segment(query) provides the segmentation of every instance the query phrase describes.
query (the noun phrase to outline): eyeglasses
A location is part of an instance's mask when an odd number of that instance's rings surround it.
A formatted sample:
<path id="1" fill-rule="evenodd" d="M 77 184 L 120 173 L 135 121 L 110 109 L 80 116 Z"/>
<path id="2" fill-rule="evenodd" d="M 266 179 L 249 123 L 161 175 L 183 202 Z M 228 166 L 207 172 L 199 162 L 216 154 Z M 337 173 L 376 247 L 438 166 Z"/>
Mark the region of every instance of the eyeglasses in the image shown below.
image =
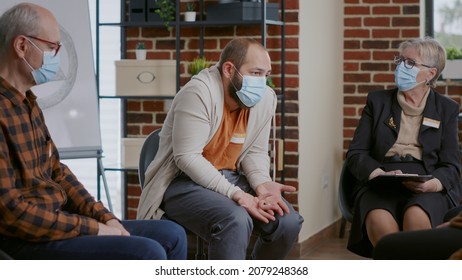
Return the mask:
<path id="1" fill-rule="evenodd" d="M 418 63 L 413 60 L 408 58 L 404 58 L 403 56 L 394 56 L 394 62 L 397 66 L 398 65 L 402 62 L 404 62 L 404 67 L 408 69 L 412 69 L 415 65 L 420 66 L 418 65 L 423 66 L 429 68 L 434 68 L 425 64 L 419 63 Z"/>
<path id="2" fill-rule="evenodd" d="M 62 43 L 60 42 L 53 42 L 43 39 L 33 36 L 26 35 L 26 37 L 28 37 L 44 43 L 50 44 L 50 45 L 54 46 L 54 55 L 55 57 L 58 53 L 62 45 Z"/>

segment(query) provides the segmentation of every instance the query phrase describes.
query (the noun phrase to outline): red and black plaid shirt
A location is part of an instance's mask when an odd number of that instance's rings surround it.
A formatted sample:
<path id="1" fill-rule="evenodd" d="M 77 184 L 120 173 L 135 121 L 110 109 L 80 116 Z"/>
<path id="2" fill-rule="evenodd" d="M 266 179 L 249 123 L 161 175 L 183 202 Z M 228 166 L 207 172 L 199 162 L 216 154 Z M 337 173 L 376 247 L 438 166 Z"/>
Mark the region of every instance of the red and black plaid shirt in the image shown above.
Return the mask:
<path id="1" fill-rule="evenodd" d="M 100 202 L 96 202 L 65 164 L 60 163 L 59 155 L 46 127 L 41 109 L 37 106 L 36 97 L 30 90 L 24 96 L 0 76 L 0 224 L 0 235 L 15 237 L 30 241 L 45 241 L 66 239 L 82 235 L 93 235 L 98 233 L 98 221 L 103 223 L 115 217 Z"/>

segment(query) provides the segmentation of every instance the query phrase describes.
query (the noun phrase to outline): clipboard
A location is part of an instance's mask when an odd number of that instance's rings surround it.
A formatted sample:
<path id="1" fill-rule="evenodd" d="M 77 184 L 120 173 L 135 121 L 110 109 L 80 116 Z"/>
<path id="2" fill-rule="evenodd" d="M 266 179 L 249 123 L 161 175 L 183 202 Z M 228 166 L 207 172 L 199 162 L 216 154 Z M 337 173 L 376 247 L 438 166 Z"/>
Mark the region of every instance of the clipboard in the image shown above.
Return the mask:
<path id="1" fill-rule="evenodd" d="M 429 180 L 433 178 L 433 175 L 426 175 L 412 174 L 407 173 L 403 174 L 383 174 L 376 177 L 372 179 L 367 182 L 367 185 L 391 185 L 400 184 L 405 181 L 411 181 L 424 182 Z"/>

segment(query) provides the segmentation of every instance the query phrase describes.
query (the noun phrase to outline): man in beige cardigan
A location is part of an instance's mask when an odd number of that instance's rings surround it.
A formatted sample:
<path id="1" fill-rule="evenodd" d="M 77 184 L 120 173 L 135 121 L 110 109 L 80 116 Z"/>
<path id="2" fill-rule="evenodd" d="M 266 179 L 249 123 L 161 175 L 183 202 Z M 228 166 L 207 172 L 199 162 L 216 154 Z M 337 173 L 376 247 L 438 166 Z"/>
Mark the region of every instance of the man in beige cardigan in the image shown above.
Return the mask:
<path id="1" fill-rule="evenodd" d="M 255 229 L 259 236 L 250 256 L 255 259 L 282 259 L 286 257 L 301 228 L 303 219 L 282 196 L 282 192 L 293 192 L 296 188 L 272 181 L 270 174 L 270 162 L 268 150 L 271 121 L 276 108 L 277 98 L 273 90 L 266 86 L 266 78 L 271 72 L 271 61 L 267 51 L 260 43 L 252 39 L 238 38 L 228 43 L 222 53 L 218 64 L 202 71 L 191 79 L 176 95 L 160 133 L 160 145 L 156 156 L 145 172 L 146 182 L 141 195 L 137 219 L 157 219 L 169 217 L 209 242 L 208 255 L 210 259 L 245 259 L 251 233 Z"/>

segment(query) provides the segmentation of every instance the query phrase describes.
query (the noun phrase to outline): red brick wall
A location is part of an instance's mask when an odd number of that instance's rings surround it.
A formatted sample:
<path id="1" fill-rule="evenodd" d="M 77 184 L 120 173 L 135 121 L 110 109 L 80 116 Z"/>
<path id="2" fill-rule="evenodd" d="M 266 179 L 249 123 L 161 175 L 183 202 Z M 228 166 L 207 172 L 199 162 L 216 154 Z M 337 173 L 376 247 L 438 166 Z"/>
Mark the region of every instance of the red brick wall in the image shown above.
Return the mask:
<path id="1" fill-rule="evenodd" d="M 298 77 L 298 37 L 299 31 L 298 18 L 299 0 L 285 0 L 285 55 L 286 59 L 285 68 L 285 84 L 286 90 L 285 113 L 285 134 L 286 138 L 285 151 L 286 168 L 285 173 L 285 182 L 298 187 L 297 175 L 298 171 L 298 89 L 299 82 Z M 135 59 L 134 49 L 137 42 L 144 41 L 148 50 L 147 59 L 176 59 L 175 42 L 175 29 L 168 31 L 164 28 L 127 28 L 127 47 L 126 58 Z M 126 133 L 128 137 L 135 137 L 148 134 L 161 126 L 166 116 L 164 109 L 164 100 L 128 100 L 126 104 L 126 117 L 127 129 Z M 234 26 L 206 27 L 204 35 L 204 56 L 213 63 L 217 62 L 222 49 L 232 38 L 239 36 L 251 37 L 259 40 L 261 35 L 261 25 L 245 26 Z M 181 60 L 180 73 L 180 84 L 183 85 L 189 80 L 190 76 L 187 72 L 187 63 L 199 55 L 199 27 L 182 27 L 180 31 Z M 275 91 L 280 92 L 281 54 L 280 50 L 281 44 L 281 26 L 268 26 L 266 46 L 272 58 L 272 78 L 277 87 Z M 135 218 L 140 190 L 137 173 L 127 173 L 128 218 Z M 281 116 L 279 103 L 277 118 L 278 128 L 277 135 L 280 135 Z M 298 197 L 296 193 L 287 198 L 297 207 Z M 182 1 L 181 11 L 185 10 L 185 1 Z M 206 1 L 205 4 L 213 4 L 217 1 Z M 269 2 L 281 2 L 273 0 Z"/>
<path id="2" fill-rule="evenodd" d="M 393 63 L 392 59 L 400 42 L 408 38 L 420 36 L 420 0 L 344 0 L 344 125 L 343 132 L 345 153 L 354 133 L 367 93 L 372 90 L 394 87 Z M 285 0 L 286 40 L 286 62 L 284 66 L 286 71 L 285 134 L 285 183 L 298 187 L 298 113 L 299 75 L 298 71 L 299 51 L 298 35 L 300 27 L 298 21 L 299 0 Z M 148 49 L 148 59 L 176 59 L 174 29 L 170 32 L 162 28 L 128 28 L 127 33 L 127 58 L 134 58 L 134 45 L 141 39 L 145 42 Z M 126 118 L 128 128 L 127 135 L 132 136 L 146 135 L 155 129 L 161 127 L 166 114 L 163 110 L 164 102 L 155 100 L 128 100 Z M 261 33 L 260 26 L 238 26 L 234 27 L 207 27 L 205 31 L 204 52 L 207 59 L 216 62 L 224 45 L 235 36 L 250 36 L 258 39 Z M 181 84 L 187 83 L 189 77 L 186 72 L 187 62 L 199 55 L 199 28 L 181 28 Z M 280 54 L 280 27 L 270 26 L 268 30 L 267 47 L 273 60 L 273 78 L 276 85 L 280 85 L 281 81 L 278 77 L 281 71 Z M 127 174 L 129 204 L 129 218 L 135 218 L 140 191 L 137 174 L 131 173 Z M 462 83 L 442 81 L 436 90 L 449 96 L 460 103 L 462 90 Z M 297 208 L 298 196 L 295 192 L 287 197 Z M 278 114 L 278 124 L 280 124 L 280 114 Z M 211 3 L 216 1 L 205 1 Z"/>
<path id="3" fill-rule="evenodd" d="M 345 153 L 348 147 L 358 122 L 368 92 L 372 90 L 394 87 L 394 65 L 391 60 L 396 53 L 399 43 L 406 39 L 420 36 L 420 24 L 423 19 L 419 18 L 420 9 L 419 0 L 344 0 L 344 88 L 344 125 L 343 132 Z M 462 83 L 458 82 L 442 81 L 438 83 L 437 91 L 450 97 L 461 104 Z"/>

